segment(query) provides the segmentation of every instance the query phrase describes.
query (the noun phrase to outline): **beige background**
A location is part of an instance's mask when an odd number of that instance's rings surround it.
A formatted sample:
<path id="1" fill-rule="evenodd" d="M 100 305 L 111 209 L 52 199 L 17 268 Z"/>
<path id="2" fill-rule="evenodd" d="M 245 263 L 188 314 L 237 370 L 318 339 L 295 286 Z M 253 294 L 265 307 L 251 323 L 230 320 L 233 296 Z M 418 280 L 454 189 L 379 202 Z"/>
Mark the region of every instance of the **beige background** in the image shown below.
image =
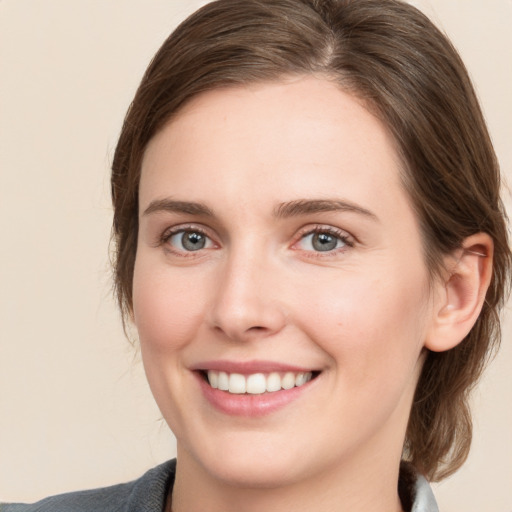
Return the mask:
<path id="1" fill-rule="evenodd" d="M 136 349 L 125 340 L 111 295 L 107 245 L 111 218 L 109 199 L 109 165 L 124 114 L 148 60 L 178 21 L 204 2 L 179 0 L 0 0 L 0 230 L 1 236 L 0 301 L 0 500 L 33 500 L 54 493 L 109 484 L 131 479 L 174 453 L 174 440 L 160 417 L 147 388 Z M 461 52 L 476 83 L 503 168 L 512 183 L 512 34 L 512 2 L 508 0 L 426 0 L 415 2 L 447 32 Z M 512 512 L 512 334 L 510 313 L 506 324 L 503 348 L 475 396 L 475 442 L 468 464 L 455 476 L 435 488 L 443 512 Z"/>

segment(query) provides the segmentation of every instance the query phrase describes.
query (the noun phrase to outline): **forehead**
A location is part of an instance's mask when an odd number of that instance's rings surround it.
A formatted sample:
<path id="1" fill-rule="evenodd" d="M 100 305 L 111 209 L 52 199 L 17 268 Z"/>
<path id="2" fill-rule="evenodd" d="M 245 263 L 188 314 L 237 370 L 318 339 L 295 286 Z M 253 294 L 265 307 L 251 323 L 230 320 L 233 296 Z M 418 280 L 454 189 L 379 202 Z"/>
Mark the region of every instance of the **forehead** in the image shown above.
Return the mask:
<path id="1" fill-rule="evenodd" d="M 306 192 L 321 197 L 334 193 L 343 195 L 364 196 L 366 201 L 376 200 L 384 188 L 396 194 L 403 192 L 400 182 L 400 162 L 393 139 L 386 127 L 353 96 L 343 91 L 335 83 L 312 77 L 299 77 L 282 81 L 208 91 L 193 98 L 149 143 L 143 161 L 140 195 L 141 204 L 159 194 L 164 183 L 172 184 L 169 189 L 178 190 L 190 197 L 201 192 L 201 185 L 206 179 L 210 185 L 208 191 L 221 197 L 236 194 L 245 189 L 247 193 L 256 189 L 271 196 L 278 192 L 291 196 L 282 199 L 294 199 L 294 195 L 302 196 Z"/>

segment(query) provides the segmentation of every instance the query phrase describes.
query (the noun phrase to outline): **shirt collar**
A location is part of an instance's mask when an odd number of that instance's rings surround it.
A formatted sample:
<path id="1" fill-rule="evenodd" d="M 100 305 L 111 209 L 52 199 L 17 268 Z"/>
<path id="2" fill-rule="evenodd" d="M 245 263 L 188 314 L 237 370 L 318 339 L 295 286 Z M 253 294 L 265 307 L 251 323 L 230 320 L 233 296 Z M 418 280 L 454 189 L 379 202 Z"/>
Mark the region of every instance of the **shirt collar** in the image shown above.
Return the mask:
<path id="1" fill-rule="evenodd" d="M 434 495 L 430 486 L 426 479 L 422 475 L 418 474 L 416 478 L 415 489 L 415 496 L 412 507 L 411 512 L 439 512 L 439 511 Z"/>

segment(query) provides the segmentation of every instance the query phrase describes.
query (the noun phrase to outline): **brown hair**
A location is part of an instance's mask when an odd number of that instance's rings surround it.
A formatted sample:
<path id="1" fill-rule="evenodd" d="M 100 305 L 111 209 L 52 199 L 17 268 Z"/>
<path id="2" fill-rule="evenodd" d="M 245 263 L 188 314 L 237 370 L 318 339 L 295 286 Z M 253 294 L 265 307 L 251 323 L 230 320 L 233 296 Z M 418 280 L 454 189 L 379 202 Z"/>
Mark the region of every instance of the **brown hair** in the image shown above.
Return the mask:
<path id="1" fill-rule="evenodd" d="M 441 353 L 428 352 L 417 388 L 405 441 L 404 456 L 431 479 L 441 479 L 458 469 L 468 455 L 472 431 L 468 394 L 500 339 L 499 311 L 505 300 L 511 262 L 504 209 L 500 199 L 500 177 L 498 165 L 478 102 L 466 70 L 457 53 L 443 34 L 418 9 L 398 0 L 219 0 L 205 6 L 183 22 L 165 42 L 150 64 L 126 116 L 113 161 L 112 190 L 114 209 L 113 233 L 116 249 L 114 266 L 116 291 L 124 318 L 132 309 L 132 283 L 138 231 L 138 187 L 143 154 L 150 139 L 191 98 L 204 91 L 227 86 L 280 79 L 287 75 L 319 74 L 339 84 L 340 88 L 361 98 L 372 112 L 385 122 L 395 139 L 404 164 L 404 184 L 410 196 L 421 225 L 426 262 L 433 275 L 440 270 L 441 256 L 458 248 L 466 237 L 478 232 L 488 233 L 494 241 L 493 276 L 480 317 L 466 339 L 452 350 Z"/>

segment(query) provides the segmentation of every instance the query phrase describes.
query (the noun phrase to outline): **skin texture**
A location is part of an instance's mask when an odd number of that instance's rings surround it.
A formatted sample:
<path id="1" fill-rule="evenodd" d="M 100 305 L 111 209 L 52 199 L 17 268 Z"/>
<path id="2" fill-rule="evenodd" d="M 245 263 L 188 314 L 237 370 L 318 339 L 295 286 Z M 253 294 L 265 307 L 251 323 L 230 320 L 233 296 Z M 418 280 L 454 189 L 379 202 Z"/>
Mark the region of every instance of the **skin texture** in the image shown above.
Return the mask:
<path id="1" fill-rule="evenodd" d="M 139 333 L 143 360 L 152 392 L 178 443 L 178 470 L 172 505 L 174 511 L 288 510 L 401 511 L 396 489 L 399 463 L 408 416 L 425 346 L 435 342 L 441 351 L 463 339 L 452 328 L 454 316 L 470 295 L 460 278 L 452 292 L 444 282 L 429 283 L 417 221 L 400 180 L 400 162 L 387 129 L 356 100 L 328 81 L 307 76 L 276 83 L 212 91 L 196 97 L 150 141 L 144 158 L 140 188 L 140 228 L 134 276 L 133 317 Z M 211 405 L 202 392 L 195 367 L 211 360 L 240 362 L 267 361 L 293 365 L 321 372 L 295 400 L 269 414 L 255 417 L 227 415 Z M 321 200 L 348 202 L 351 208 L 283 214 L 282 204 Z M 182 245 L 182 230 L 201 233 L 208 238 L 203 249 L 188 252 Z M 312 242 L 314 229 L 329 233 L 337 242 L 334 250 L 318 251 Z M 200 203 L 209 211 L 172 211 L 161 206 L 165 200 Z M 467 267 L 481 273 L 475 255 L 468 258 Z M 436 337 L 440 322 L 447 339 Z M 454 298 L 455 307 L 447 308 L 449 298 Z"/>

